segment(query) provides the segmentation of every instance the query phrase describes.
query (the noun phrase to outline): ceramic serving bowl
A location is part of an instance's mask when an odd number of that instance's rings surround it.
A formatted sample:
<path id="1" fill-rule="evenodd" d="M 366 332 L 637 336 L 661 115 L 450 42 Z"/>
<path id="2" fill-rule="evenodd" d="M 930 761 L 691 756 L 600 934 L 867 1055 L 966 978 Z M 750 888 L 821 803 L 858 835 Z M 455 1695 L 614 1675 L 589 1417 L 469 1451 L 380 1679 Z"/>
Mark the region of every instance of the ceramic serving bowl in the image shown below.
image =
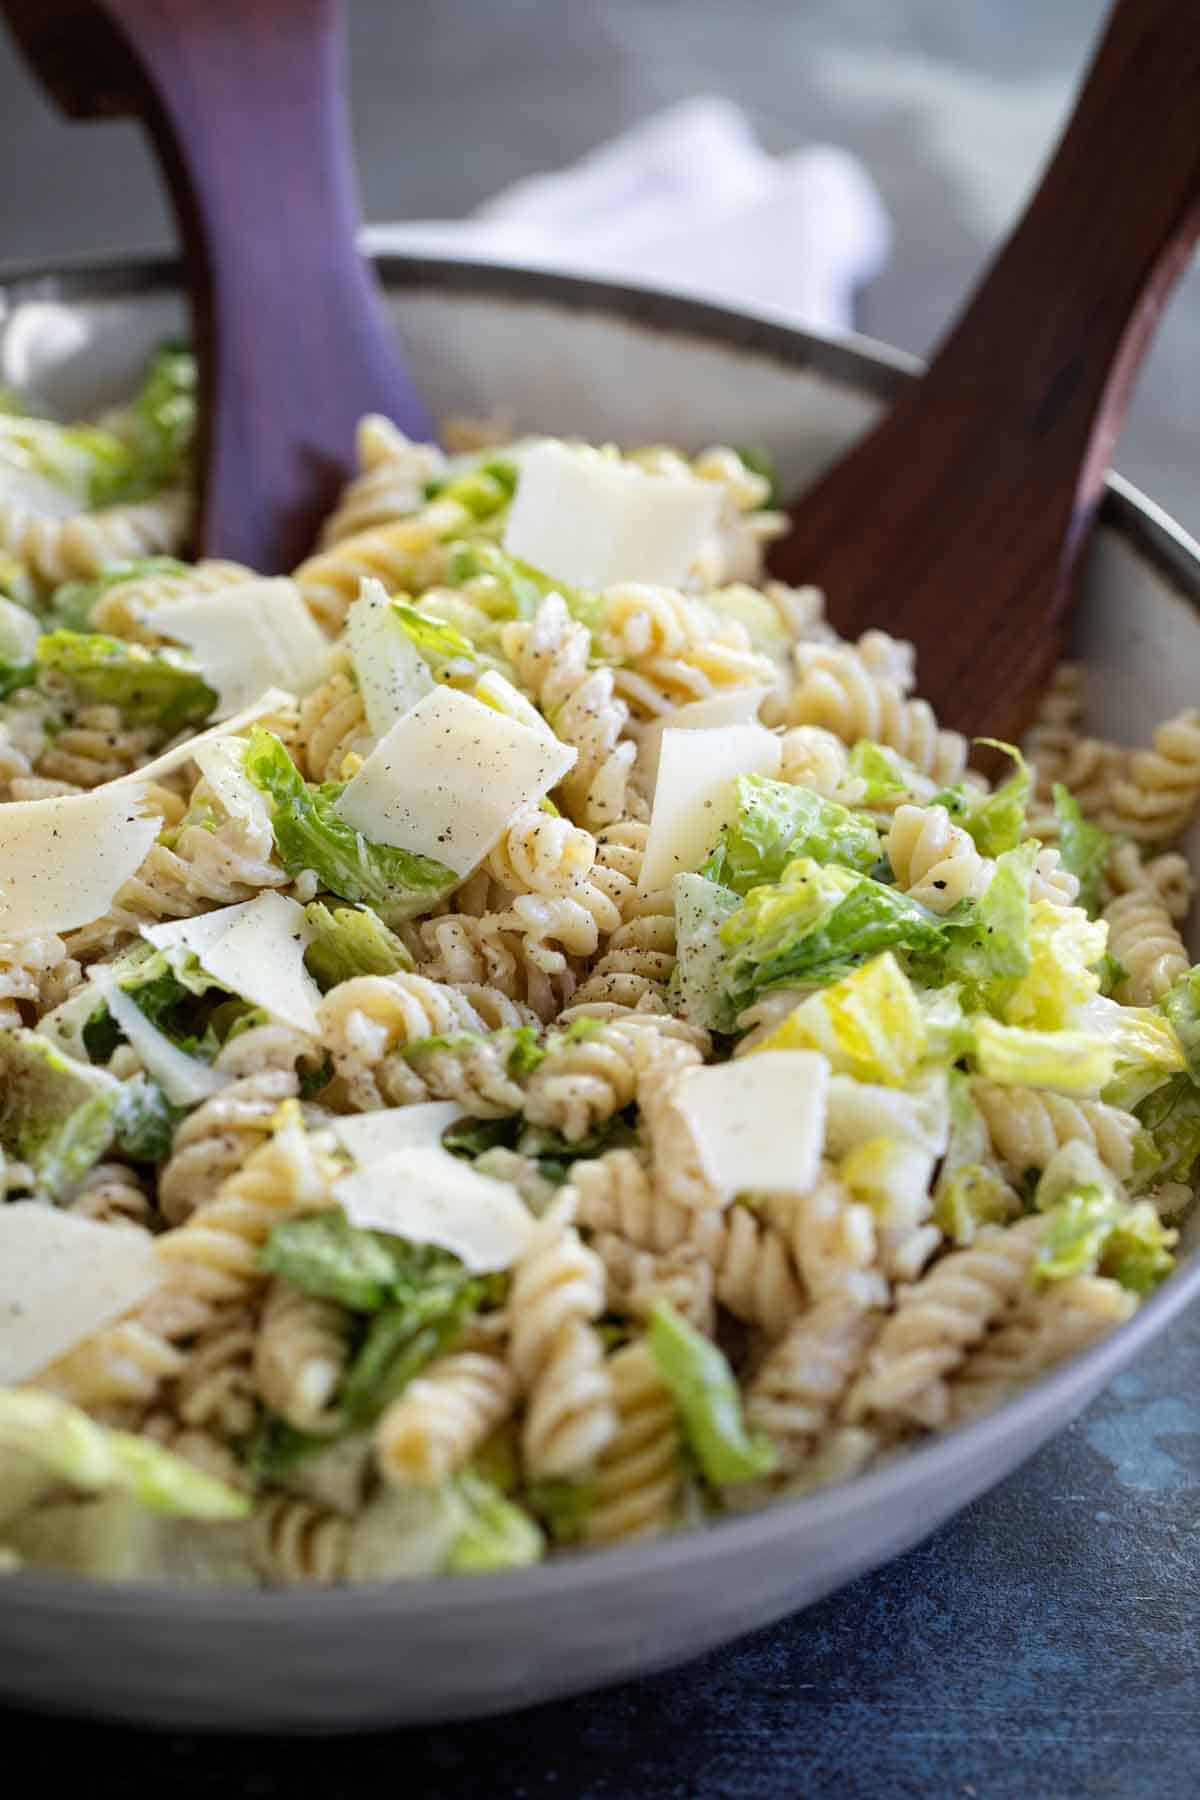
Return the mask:
<path id="1" fill-rule="evenodd" d="M 146 1723 L 248 1730 L 324 1731 L 454 1718 L 509 1709 L 661 1668 L 804 1606 L 909 1547 L 1015 1468 L 1152 1342 L 1200 1290 L 1195 1231 L 1176 1275 L 1116 1333 L 994 1415 L 847 1486 L 642 1546 L 591 1554 L 509 1574 L 346 1590 L 272 1593 L 105 1586 L 19 1575 L 0 1583 L 0 1693 L 13 1700 Z M 379 261 L 390 304 L 435 415 L 511 408 L 518 429 L 691 446 L 717 441 L 766 446 L 793 492 L 872 420 L 914 365 L 876 345 L 825 342 L 777 323 L 669 296 L 543 273 L 388 255 Z M 1195 699 L 1200 669 L 1200 548 L 1124 482 L 1113 481 L 1091 552 L 1074 649 L 1088 662 L 1088 727 L 1130 741 L 1143 741 L 1159 717 Z M 0 283 L 0 381 L 30 392 L 70 417 L 116 401 L 132 389 L 149 348 L 186 328 L 176 268 L 165 262 L 21 272 Z"/>

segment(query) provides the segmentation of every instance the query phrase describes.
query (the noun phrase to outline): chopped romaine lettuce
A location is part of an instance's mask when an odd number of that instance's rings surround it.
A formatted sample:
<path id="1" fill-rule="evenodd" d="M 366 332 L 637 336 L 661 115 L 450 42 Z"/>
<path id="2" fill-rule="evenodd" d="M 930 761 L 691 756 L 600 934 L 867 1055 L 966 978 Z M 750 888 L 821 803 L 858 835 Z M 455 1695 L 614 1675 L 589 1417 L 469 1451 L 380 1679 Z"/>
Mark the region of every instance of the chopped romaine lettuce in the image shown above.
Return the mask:
<path id="1" fill-rule="evenodd" d="M 480 541 L 454 545 L 450 558 L 449 581 L 456 586 L 469 585 L 472 599 L 496 619 L 532 619 L 543 599 L 553 592 L 561 595 L 573 617 L 592 628 L 598 623 L 599 604 L 596 596 L 555 580 L 534 567 L 511 556 L 496 544 Z"/>
<path id="2" fill-rule="evenodd" d="M 851 782 L 863 783 L 862 803 L 866 808 L 882 806 L 900 795 L 910 796 L 915 802 L 926 803 L 934 793 L 933 783 L 912 764 L 893 750 L 869 740 L 861 740 L 852 750 L 849 757 L 848 771 Z"/>
<path id="3" fill-rule="evenodd" d="M 972 1042 L 972 1028 L 963 1008 L 958 987 L 952 983 L 944 987 L 917 990 L 916 998 L 923 1014 L 927 1059 L 942 1064 L 954 1064 L 968 1053 Z"/>
<path id="4" fill-rule="evenodd" d="M 80 509 L 102 506 L 124 497 L 130 488 L 134 459 L 130 445 L 113 431 L 90 425 L 68 425 L 44 418 L 6 413 L 0 416 L 0 465 L 20 476 L 50 484 L 50 493 L 56 488 Z"/>
<path id="5" fill-rule="evenodd" d="M 14 692 L 34 684 L 37 674 L 37 666 L 31 662 L 20 662 L 0 661 L 0 700 L 6 699 Z"/>
<path id="6" fill-rule="evenodd" d="M 931 983 L 941 980 L 962 983 L 965 1004 L 971 1009 L 997 1007 L 1029 968 L 1030 901 L 1029 890 L 1037 845 L 1030 843 L 999 855 L 991 882 L 978 902 L 967 901 L 944 921 L 945 957 L 930 973 Z"/>
<path id="7" fill-rule="evenodd" d="M 715 1487 L 759 1478 L 770 1472 L 775 1460 L 771 1445 L 746 1434 L 739 1391 L 728 1362 L 717 1346 L 684 1321 L 668 1302 L 660 1301 L 651 1310 L 647 1341 L 660 1376 L 675 1398 L 686 1440 L 706 1480 Z"/>
<path id="8" fill-rule="evenodd" d="M 969 832 L 981 854 L 992 857 L 1015 849 L 1026 836 L 1026 809 L 1032 785 L 1031 772 L 1020 751 L 1014 746 L 995 739 L 983 738 L 975 741 L 1001 751 L 1015 760 L 1016 768 L 1007 781 L 990 794 L 965 784 L 936 794 L 930 803 L 944 806 L 954 821 Z"/>
<path id="9" fill-rule="evenodd" d="M 914 990 L 890 950 L 804 1000 L 756 1047 L 761 1051 L 776 1049 L 820 1049 L 835 1070 L 864 1081 L 904 1087 L 927 1052 L 925 1017 Z"/>
<path id="10" fill-rule="evenodd" d="M 739 906 L 739 896 L 703 876 L 686 873 L 674 877 L 673 888 L 677 956 L 675 982 L 679 1011 L 691 1022 L 717 1031 L 732 1031 L 736 1014 L 721 986 L 721 971 L 727 954 L 721 939 L 721 926 Z"/>
<path id="11" fill-rule="evenodd" d="M 1134 1110 L 1149 1140 L 1148 1148 L 1153 1151 L 1154 1177 L 1161 1181 L 1193 1182 L 1200 1153 L 1200 1092 L 1186 1073 L 1173 1076 L 1134 1106 Z"/>
<path id="12" fill-rule="evenodd" d="M 482 1282 L 463 1279 L 456 1285 L 448 1281 L 432 1281 L 425 1290 L 411 1294 L 374 1314 L 343 1384 L 339 1408 L 349 1430 L 370 1424 L 430 1361 L 452 1347 L 468 1317 L 476 1310 L 484 1293 Z"/>
<path id="13" fill-rule="evenodd" d="M 893 946 L 927 954 L 940 951 L 944 941 L 941 925 L 921 905 L 894 889 L 838 865 L 822 865 L 806 858 L 790 863 L 778 884 L 753 889 L 741 906 L 723 925 L 720 938 L 730 952 L 723 974 L 724 989 L 738 1012 L 766 989 L 801 979 L 830 979 L 861 959 Z"/>
<path id="14" fill-rule="evenodd" d="M 134 461 L 130 480 L 142 492 L 150 493 L 177 480 L 195 433 L 197 372 L 194 354 L 184 345 L 162 344 L 152 357 L 143 385 L 130 410 L 130 433 Z"/>
<path id="15" fill-rule="evenodd" d="M 248 1515 L 250 1502 L 226 1485 L 147 1438 L 101 1426 L 57 1396 L 34 1389 L 0 1389 L 0 1507 L 8 1466 L 30 1465 L 44 1477 L 47 1491 L 64 1484 L 85 1493 L 124 1492 L 149 1510 L 176 1516 L 210 1520 L 235 1519 Z"/>
<path id="16" fill-rule="evenodd" d="M 451 1551 L 447 1567 L 449 1573 L 474 1573 L 526 1566 L 540 1561 L 545 1552 L 545 1538 L 529 1515 L 489 1482 L 472 1470 L 458 1478 L 457 1487 L 467 1507 L 467 1520 Z"/>
<path id="17" fill-rule="evenodd" d="M 819 863 L 838 863 L 864 873 L 878 862 L 881 852 L 879 835 L 871 821 L 804 787 L 753 774 L 736 777 L 737 811 L 702 871 L 707 878 L 745 897 L 755 887 L 778 881 L 789 863 L 802 856 Z"/>
<path id="18" fill-rule="evenodd" d="M 1178 980 L 1158 1004 L 1176 1034 L 1191 1079 L 1200 1087 L 1200 964 Z"/>
<path id="19" fill-rule="evenodd" d="M 50 1501 L 14 1521 L 5 1535 L 27 1567 L 89 1577 L 93 1581 L 169 1583 L 173 1584 L 253 1587 L 259 1585 L 253 1562 L 253 1537 L 249 1521 L 218 1522 L 152 1513 L 124 1492 L 111 1492 L 94 1499 Z"/>
<path id="20" fill-rule="evenodd" d="M 1179 1234 L 1165 1225 L 1149 1201 L 1128 1202 L 1112 1189 L 1097 1183 L 1076 1187 L 1048 1208 L 1044 1233 L 1038 1244 L 1033 1271 L 1034 1281 L 1056 1281 L 1098 1271 L 1141 1295 L 1151 1291 L 1175 1266 L 1171 1250 Z"/>
<path id="21" fill-rule="evenodd" d="M 262 727 L 254 728 L 243 763 L 248 775 L 274 802 L 272 826 L 279 856 L 291 875 L 313 869 L 325 888 L 344 899 L 368 903 L 389 926 L 430 908 L 458 880 L 452 872 L 435 861 L 401 849 L 368 841 L 336 812 L 335 803 L 342 790 L 337 784 L 314 788 L 305 783 L 280 740 Z"/>
<path id="22" fill-rule="evenodd" d="M 767 481 L 769 491 L 762 505 L 766 508 L 775 508 L 784 504 L 776 463 L 770 452 L 760 446 L 739 446 L 736 450 L 737 455 L 746 469 Z"/>
<path id="23" fill-rule="evenodd" d="M 950 1071 L 950 1136 L 934 1190 L 934 1222 L 957 1245 L 971 1244 L 982 1225 L 1008 1222 L 1018 1214 L 1020 1204 L 1018 1197 L 995 1170 L 987 1127 L 973 1100 L 968 1079 L 960 1071 Z"/>
<path id="24" fill-rule="evenodd" d="M 135 1162 L 159 1162 L 169 1154 L 180 1112 L 171 1106 L 160 1087 L 141 1072 L 120 1084 L 114 1112 L 115 1141 L 121 1152 Z"/>
<path id="25" fill-rule="evenodd" d="M 530 1483 L 526 1491 L 528 1504 L 545 1526 L 555 1545 L 566 1546 L 579 1542 L 588 1516 L 594 1508 L 596 1496 L 595 1481 L 586 1477 L 575 1479 L 560 1477 L 548 1477 Z"/>
<path id="26" fill-rule="evenodd" d="M 469 1279 L 460 1261 L 450 1253 L 352 1225 L 338 1208 L 298 1218 L 283 1220 L 274 1229 L 262 1254 L 262 1267 L 285 1277 L 307 1292 L 357 1311 L 374 1312 L 389 1304 L 408 1307 L 414 1317 L 437 1316 L 443 1304 L 439 1297 L 445 1290 L 456 1292 Z"/>
<path id="27" fill-rule="evenodd" d="M 86 580 L 71 581 L 58 586 L 51 595 L 50 616 L 57 626 L 79 632 L 87 632 L 91 626 L 91 616 L 100 598 L 111 588 L 129 581 L 181 575 L 188 573 L 187 565 L 171 557 L 152 557 L 109 564 L 99 576 Z"/>
<path id="28" fill-rule="evenodd" d="M 1079 803 L 1064 785 L 1056 783 L 1053 788 L 1053 799 L 1060 826 L 1059 849 L 1063 866 L 1080 880 L 1079 903 L 1092 917 L 1098 912 L 1102 877 L 1109 858 L 1111 841 L 1107 833 L 1098 826 L 1084 819 Z"/>
<path id="29" fill-rule="evenodd" d="M 1003 999 L 1003 1019 L 1010 1024 L 1051 1031 L 1077 1025 L 1080 1009 L 1099 994 L 1099 980 L 1095 967 L 1105 953 L 1107 926 L 1103 921 L 1091 921 L 1081 907 L 1062 907 L 1044 899 L 1031 905 L 1028 941 L 1029 966 Z"/>
<path id="30" fill-rule="evenodd" d="M 142 645 L 104 635 L 60 629 L 43 635 L 36 648 L 38 670 L 65 680 L 80 705 L 113 705 L 119 709 L 125 723 L 132 726 L 154 725 L 169 733 L 206 719 L 217 702 L 217 697 L 185 653 L 172 649 L 151 650 Z"/>
<path id="31" fill-rule="evenodd" d="M 11 1029 L 0 1033 L 0 1147 L 33 1167 L 39 1189 L 52 1198 L 59 1198 L 90 1169 L 111 1144 L 120 1089 L 114 1078 L 66 1055 L 34 1031 Z"/>
<path id="32" fill-rule="evenodd" d="M 324 993 L 341 982 L 361 975 L 384 975 L 413 968 L 413 960 L 403 943 L 366 907 L 330 907 L 315 901 L 305 907 L 305 919 L 312 935 L 304 957 L 305 965 Z"/>
<path id="33" fill-rule="evenodd" d="M 453 627 L 440 620 L 422 615 L 416 607 L 404 600 L 394 599 L 390 602 L 392 611 L 418 651 L 436 675 L 444 672 L 451 664 L 476 663 L 477 653 L 474 644 Z"/>
<path id="34" fill-rule="evenodd" d="M 1002 1084 L 1046 1087 L 1065 1094 L 1096 1093 L 1112 1079 L 1116 1057 L 1110 1043 L 1086 1032 L 1073 1030 L 1043 1031 L 1004 1025 L 984 1015 L 974 1019 L 974 1053 L 980 1071 L 986 1078 Z"/>

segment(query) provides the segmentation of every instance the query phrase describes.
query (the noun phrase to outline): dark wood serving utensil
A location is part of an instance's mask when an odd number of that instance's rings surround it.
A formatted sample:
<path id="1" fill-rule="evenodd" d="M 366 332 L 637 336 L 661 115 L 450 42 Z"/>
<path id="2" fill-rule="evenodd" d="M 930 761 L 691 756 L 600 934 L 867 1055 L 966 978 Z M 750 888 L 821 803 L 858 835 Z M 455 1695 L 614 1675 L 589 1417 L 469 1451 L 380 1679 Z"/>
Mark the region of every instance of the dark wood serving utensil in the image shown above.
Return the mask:
<path id="1" fill-rule="evenodd" d="M 55 100 L 73 118 L 137 115 L 148 131 L 168 183 L 182 237 L 201 381 L 197 548 L 271 572 L 293 567 L 310 547 L 319 523 L 352 465 L 355 423 L 367 410 L 385 413 L 414 436 L 433 437 L 431 421 L 402 364 L 376 288 L 355 247 L 356 205 L 343 90 L 342 0 L 0 0 L 18 42 Z"/>
<path id="2" fill-rule="evenodd" d="M 1196 0 L 1118 0 L 1058 150 L 1027 210 L 922 379 L 910 386 L 881 424 L 792 507 L 793 529 L 771 559 L 781 578 L 823 585 L 838 629 L 852 635 L 873 624 L 917 642 L 921 690 L 948 725 L 1015 739 L 1027 724 L 1059 644 L 1074 570 L 1093 521 L 1133 382 L 1166 300 L 1200 231 L 1200 6 Z"/>

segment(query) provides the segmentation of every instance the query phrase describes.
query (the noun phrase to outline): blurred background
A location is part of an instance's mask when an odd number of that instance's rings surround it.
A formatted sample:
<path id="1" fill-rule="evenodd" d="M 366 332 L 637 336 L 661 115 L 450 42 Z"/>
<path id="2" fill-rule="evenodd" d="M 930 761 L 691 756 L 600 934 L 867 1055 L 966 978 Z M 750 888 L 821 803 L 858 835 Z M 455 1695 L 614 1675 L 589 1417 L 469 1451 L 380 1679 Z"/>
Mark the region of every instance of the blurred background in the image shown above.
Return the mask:
<path id="1" fill-rule="evenodd" d="M 560 167 L 662 108 L 696 95 L 724 95 L 741 107 L 766 150 L 779 153 L 824 142 L 857 155 L 872 178 L 892 219 L 893 240 L 886 264 L 860 295 L 855 321 L 860 330 L 917 352 L 927 350 L 948 322 L 998 237 L 1009 228 L 1058 130 L 1105 10 L 1103 0 L 661 0 L 403 0 L 351 0 L 351 88 L 364 214 L 372 221 L 457 218 L 519 178 Z M 0 261 L 169 245 L 172 229 L 138 133 L 124 124 L 69 127 L 52 114 L 4 39 L 0 44 Z M 1119 467 L 1194 530 L 1200 530 L 1200 274 L 1195 266 L 1178 293 L 1140 387 L 1118 457 Z"/>

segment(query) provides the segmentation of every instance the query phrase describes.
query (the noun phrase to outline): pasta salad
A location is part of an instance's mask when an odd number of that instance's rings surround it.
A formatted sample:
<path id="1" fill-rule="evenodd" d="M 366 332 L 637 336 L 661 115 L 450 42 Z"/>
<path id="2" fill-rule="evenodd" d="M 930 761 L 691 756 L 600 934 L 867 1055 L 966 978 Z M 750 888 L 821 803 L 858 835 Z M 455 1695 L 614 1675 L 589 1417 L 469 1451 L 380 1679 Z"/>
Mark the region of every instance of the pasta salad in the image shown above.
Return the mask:
<path id="1" fill-rule="evenodd" d="M 184 348 L 157 354 L 134 403 L 95 424 L 64 426 L 8 406 L 0 422 L 0 1565 L 120 1580 L 323 1584 L 496 1570 L 661 1534 L 853 1477 L 993 1408 L 1124 1321 L 1167 1274 L 1200 1154 L 1200 981 L 1179 935 L 1194 885 L 1176 841 L 1200 803 L 1200 711 L 1180 713 L 1137 750 L 1085 736 L 1081 670 L 1062 665 L 1025 746 L 989 745 L 993 782 L 916 694 L 913 648 L 879 630 L 839 639 L 817 591 L 769 581 L 763 553 L 784 526 L 762 454 L 463 437 L 453 455 L 364 419 L 355 475 L 310 557 L 287 579 L 218 560 L 181 561 L 195 369 Z"/>

